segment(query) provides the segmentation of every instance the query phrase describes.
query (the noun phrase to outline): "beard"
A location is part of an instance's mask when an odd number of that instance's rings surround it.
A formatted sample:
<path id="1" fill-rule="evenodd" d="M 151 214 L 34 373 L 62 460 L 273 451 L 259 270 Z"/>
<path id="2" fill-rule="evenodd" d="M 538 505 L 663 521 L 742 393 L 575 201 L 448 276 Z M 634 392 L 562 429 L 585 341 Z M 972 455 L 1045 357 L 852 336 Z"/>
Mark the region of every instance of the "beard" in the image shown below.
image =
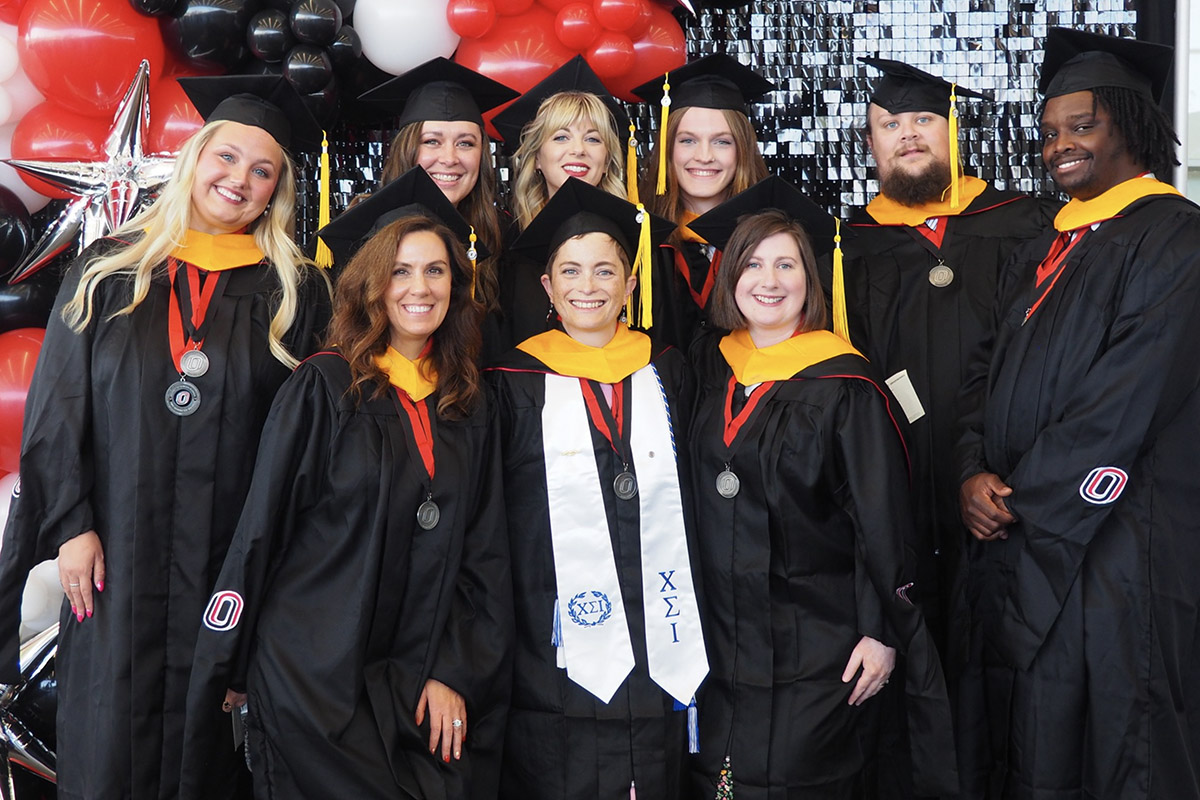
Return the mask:
<path id="1" fill-rule="evenodd" d="M 898 168 L 893 168 L 886 177 L 880 177 L 881 194 L 904 206 L 918 207 L 934 201 L 940 200 L 950 184 L 950 169 L 948 161 L 936 161 L 929 164 L 920 172 L 913 174 Z"/>

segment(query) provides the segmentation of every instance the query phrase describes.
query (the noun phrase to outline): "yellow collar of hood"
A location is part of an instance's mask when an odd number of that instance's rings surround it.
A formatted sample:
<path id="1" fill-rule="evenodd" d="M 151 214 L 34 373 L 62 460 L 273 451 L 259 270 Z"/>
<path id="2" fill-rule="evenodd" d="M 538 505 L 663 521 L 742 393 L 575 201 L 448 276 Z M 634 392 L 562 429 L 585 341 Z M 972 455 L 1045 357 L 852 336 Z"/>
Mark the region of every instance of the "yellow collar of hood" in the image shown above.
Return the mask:
<path id="1" fill-rule="evenodd" d="M 811 366 L 839 355 L 849 354 L 862 355 L 842 338 L 829 331 L 819 330 L 799 334 L 779 343 L 763 348 L 756 347 L 747 330 L 742 329 L 733 332 L 721 339 L 719 347 L 737 382 L 744 386 L 752 386 L 766 381 L 787 380 Z"/>
<path id="2" fill-rule="evenodd" d="M 390 346 L 383 354 L 375 357 L 375 363 L 388 377 L 390 383 L 408 394 L 413 401 L 421 401 L 433 393 L 437 386 L 437 376 L 427 364 L 427 360 L 422 357 L 413 362 Z"/>
<path id="3" fill-rule="evenodd" d="M 867 206 L 866 211 L 875 221 L 882 225 L 903 225 L 914 227 L 922 224 L 930 218 L 956 216 L 964 212 L 967 208 L 987 187 L 987 182 L 973 176 L 962 176 L 959 183 L 960 199 L 958 208 L 950 208 L 949 189 L 944 193 L 942 199 L 916 207 L 905 206 L 879 193 Z"/>
<path id="4" fill-rule="evenodd" d="M 1071 199 L 1057 214 L 1054 221 L 1054 228 L 1061 232 L 1071 231 L 1116 217 L 1126 208 L 1134 202 L 1145 197 L 1157 195 L 1181 195 L 1177 189 L 1148 175 L 1142 175 L 1120 183 L 1091 200 L 1083 200 Z"/>
<path id="5" fill-rule="evenodd" d="M 518 349 L 532 356 L 560 375 L 583 378 L 610 384 L 619 382 L 648 364 L 651 356 L 651 341 L 645 334 L 628 329 L 624 324 L 618 324 L 615 336 L 603 347 L 592 347 L 577 341 L 563 331 L 553 330 L 530 338 L 518 345 Z"/>
<path id="6" fill-rule="evenodd" d="M 255 242 L 253 235 L 243 234 L 226 234 L 212 235 L 193 230 L 188 230 L 182 244 L 172 250 L 171 255 L 178 260 L 186 262 L 206 271 L 220 271 L 262 263 L 264 254 Z"/>

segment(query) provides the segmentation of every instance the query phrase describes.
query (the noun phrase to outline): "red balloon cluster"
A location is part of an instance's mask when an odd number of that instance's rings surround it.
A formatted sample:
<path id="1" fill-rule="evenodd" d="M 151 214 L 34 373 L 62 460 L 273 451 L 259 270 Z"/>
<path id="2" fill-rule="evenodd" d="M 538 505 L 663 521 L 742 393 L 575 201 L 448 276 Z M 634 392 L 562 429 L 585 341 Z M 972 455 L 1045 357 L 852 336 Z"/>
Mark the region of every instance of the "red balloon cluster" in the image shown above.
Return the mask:
<path id="1" fill-rule="evenodd" d="M 448 0 L 447 15 L 450 28 L 462 38 L 454 60 L 520 91 L 525 91 L 579 52 L 615 96 L 636 101 L 630 89 L 686 62 L 685 40 L 682 28 L 666 8 L 648 0 Z"/>

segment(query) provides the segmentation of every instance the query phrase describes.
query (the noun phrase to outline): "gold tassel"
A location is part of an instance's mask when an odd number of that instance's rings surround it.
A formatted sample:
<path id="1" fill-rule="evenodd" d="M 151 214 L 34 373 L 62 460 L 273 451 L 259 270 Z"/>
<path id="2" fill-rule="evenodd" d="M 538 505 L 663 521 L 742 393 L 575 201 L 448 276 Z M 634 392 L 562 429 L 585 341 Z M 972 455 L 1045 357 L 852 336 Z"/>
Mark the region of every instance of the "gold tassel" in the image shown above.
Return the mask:
<path id="1" fill-rule="evenodd" d="M 331 215 L 330 206 L 330 170 L 327 133 L 323 131 L 322 149 L 320 159 L 318 228 L 323 227 L 329 224 Z M 329 268 L 333 266 L 333 257 L 329 248 L 319 236 L 315 257 L 315 261 L 318 266 L 324 268 Z"/>
<path id="2" fill-rule="evenodd" d="M 833 291 L 832 306 L 834 333 L 849 343 L 850 341 L 844 283 L 843 253 L 841 248 L 840 219 L 835 219 L 835 249 L 833 255 Z"/>
<path id="3" fill-rule="evenodd" d="M 661 101 L 660 134 L 658 168 L 656 187 L 656 195 L 660 196 L 666 194 L 667 160 L 667 125 L 670 106 L 671 102 L 670 95 L 669 73 L 665 73 L 664 77 L 663 94 Z"/>
<path id="4" fill-rule="evenodd" d="M 478 253 L 476 245 L 477 239 L 477 235 L 473 225 L 470 226 L 469 243 L 467 254 L 471 264 L 471 298 L 478 299 L 476 290 L 477 288 L 477 259 Z"/>
<path id="5" fill-rule="evenodd" d="M 637 143 L 635 135 L 636 131 L 635 126 L 631 120 L 629 127 L 629 136 L 627 144 L 626 165 L 627 199 L 630 203 L 635 204 L 639 203 L 637 167 L 637 156 L 636 149 Z"/>
<path id="6" fill-rule="evenodd" d="M 627 300 L 626 307 L 627 324 L 631 327 L 651 328 L 653 324 L 652 308 L 653 300 L 653 290 L 651 278 L 652 266 L 650 216 L 643 204 L 637 203 L 638 219 L 640 226 L 637 248 L 632 267 L 632 274 L 638 278 L 640 305 L 634 309 L 632 296 Z"/>
<path id="7" fill-rule="evenodd" d="M 960 180 L 962 172 L 960 161 L 958 125 L 958 118 L 956 90 L 957 84 L 953 83 L 951 87 L 950 99 L 949 132 L 948 130 L 950 153 L 951 184 L 950 195 L 950 209 L 957 209 L 960 202 Z"/>

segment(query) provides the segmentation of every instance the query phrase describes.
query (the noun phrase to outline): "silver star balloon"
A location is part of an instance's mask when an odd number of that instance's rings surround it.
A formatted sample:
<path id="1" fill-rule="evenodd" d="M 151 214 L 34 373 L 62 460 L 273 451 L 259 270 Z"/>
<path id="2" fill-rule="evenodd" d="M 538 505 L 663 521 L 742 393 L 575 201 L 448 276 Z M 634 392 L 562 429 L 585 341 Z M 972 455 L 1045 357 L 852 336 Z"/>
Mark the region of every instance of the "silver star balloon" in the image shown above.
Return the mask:
<path id="1" fill-rule="evenodd" d="M 102 159 L 97 161 L 54 161 L 6 159 L 6 163 L 78 197 L 71 201 L 14 273 L 9 283 L 16 283 L 32 275 L 76 241 L 79 252 L 121 225 L 154 199 L 157 191 L 172 176 L 175 159 L 173 155 L 146 155 L 143 150 L 149 123 L 148 79 L 149 63 L 143 60 L 115 115 L 113 125 L 104 143 Z"/>
<path id="2" fill-rule="evenodd" d="M 15 684 L 0 684 L 0 800 L 17 800 L 12 769 L 16 765 L 50 783 L 56 781 L 55 726 L 56 695 L 55 660 L 57 649 L 59 624 L 55 624 L 22 644 L 19 653 L 21 680 Z"/>

